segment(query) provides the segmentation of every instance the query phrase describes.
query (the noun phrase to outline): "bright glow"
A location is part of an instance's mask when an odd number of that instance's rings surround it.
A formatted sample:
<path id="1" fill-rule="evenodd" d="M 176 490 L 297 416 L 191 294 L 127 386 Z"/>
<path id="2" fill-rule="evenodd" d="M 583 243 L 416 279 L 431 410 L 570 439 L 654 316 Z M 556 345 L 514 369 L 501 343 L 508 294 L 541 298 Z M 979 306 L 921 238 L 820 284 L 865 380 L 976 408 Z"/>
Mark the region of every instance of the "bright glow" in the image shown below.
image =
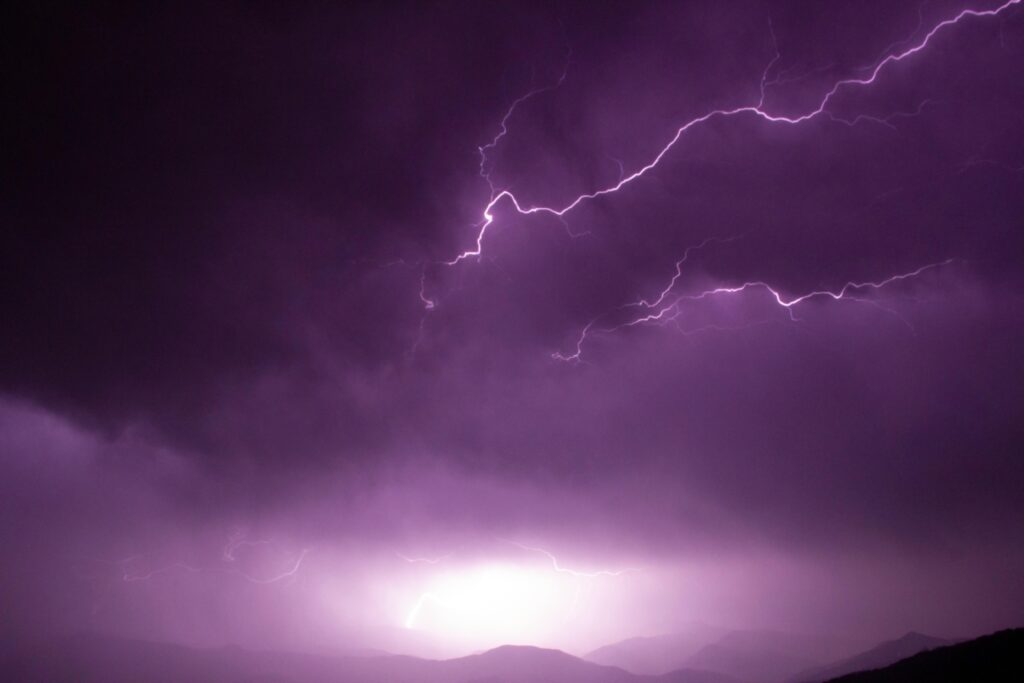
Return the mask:
<path id="1" fill-rule="evenodd" d="M 436 574 L 426 582 L 424 591 L 419 595 L 404 618 L 405 628 L 425 631 L 449 641 L 482 646 L 494 642 L 524 643 L 535 642 L 554 632 L 571 616 L 579 590 L 579 578 L 555 572 L 544 566 L 526 567 L 508 564 L 484 564 Z"/>

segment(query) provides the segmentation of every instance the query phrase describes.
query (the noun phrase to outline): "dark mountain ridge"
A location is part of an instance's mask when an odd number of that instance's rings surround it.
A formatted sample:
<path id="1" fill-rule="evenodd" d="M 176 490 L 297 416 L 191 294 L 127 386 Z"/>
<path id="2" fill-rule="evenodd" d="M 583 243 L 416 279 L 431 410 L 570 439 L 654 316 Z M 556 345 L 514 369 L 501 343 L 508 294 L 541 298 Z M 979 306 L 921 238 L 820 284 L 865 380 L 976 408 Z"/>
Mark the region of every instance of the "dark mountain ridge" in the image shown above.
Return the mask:
<path id="1" fill-rule="evenodd" d="M 717 629 L 701 624 L 695 624 L 686 630 L 675 634 L 624 640 L 598 649 L 584 656 L 586 660 L 618 667 L 640 674 L 659 674 L 683 668 L 713 671 L 752 683 L 778 683 L 789 680 L 797 673 L 822 667 L 855 654 L 863 648 L 863 643 L 829 636 L 760 629 L 731 630 Z"/>
<path id="2" fill-rule="evenodd" d="M 900 638 L 882 643 L 866 651 L 832 664 L 803 671 L 791 680 L 795 683 L 817 683 L 851 673 L 885 667 L 924 651 L 952 644 L 956 641 L 938 638 L 915 632 L 909 632 Z"/>
<path id="3" fill-rule="evenodd" d="M 828 683 L 1018 683 L 1024 680 L 1024 628 L 1001 631 L 972 640 L 921 652 L 884 668 L 854 673 L 831 679 Z"/>

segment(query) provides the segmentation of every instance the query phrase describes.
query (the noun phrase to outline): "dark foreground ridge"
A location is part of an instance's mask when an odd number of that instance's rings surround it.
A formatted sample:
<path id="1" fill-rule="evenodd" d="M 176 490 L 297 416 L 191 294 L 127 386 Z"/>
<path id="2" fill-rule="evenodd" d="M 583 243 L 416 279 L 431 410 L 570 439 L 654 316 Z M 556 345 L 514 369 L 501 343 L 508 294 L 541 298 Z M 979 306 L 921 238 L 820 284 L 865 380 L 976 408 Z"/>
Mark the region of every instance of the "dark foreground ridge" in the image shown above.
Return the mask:
<path id="1" fill-rule="evenodd" d="M 881 669 L 859 672 L 832 679 L 829 683 L 957 683 L 966 682 L 989 683 L 1018 683 L 1024 680 L 1024 629 L 1009 629 L 970 641 L 922 652 Z"/>
<path id="2" fill-rule="evenodd" d="M 819 683 L 853 673 L 884 668 L 922 652 L 954 644 L 958 641 L 937 638 L 916 632 L 909 632 L 900 638 L 882 643 L 866 651 L 832 664 L 803 671 L 791 680 L 795 683 Z"/>

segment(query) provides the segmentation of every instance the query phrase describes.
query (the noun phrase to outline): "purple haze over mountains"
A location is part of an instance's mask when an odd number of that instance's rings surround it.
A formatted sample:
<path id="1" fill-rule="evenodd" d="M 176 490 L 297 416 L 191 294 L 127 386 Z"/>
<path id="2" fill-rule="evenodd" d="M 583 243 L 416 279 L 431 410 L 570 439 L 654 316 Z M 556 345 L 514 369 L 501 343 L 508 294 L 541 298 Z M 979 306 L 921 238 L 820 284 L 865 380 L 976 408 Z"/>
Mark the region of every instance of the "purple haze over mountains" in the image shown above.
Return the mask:
<path id="1" fill-rule="evenodd" d="M 1024 5 L 990 1 L 835 2 L 606 2 L 307 5 L 24 6 L 4 21 L 5 130 L 0 273 L 0 478 L 4 639 L 83 632 L 177 643 L 330 653 L 368 648 L 426 656 L 462 656 L 506 643 L 584 652 L 627 638 L 679 634 L 701 621 L 721 635 L 730 631 L 804 633 L 849 644 L 842 657 L 913 630 L 949 638 L 975 635 L 1024 622 L 1023 467 L 1024 343 Z M 836 661 L 839 655 L 791 662 L 795 671 Z"/>

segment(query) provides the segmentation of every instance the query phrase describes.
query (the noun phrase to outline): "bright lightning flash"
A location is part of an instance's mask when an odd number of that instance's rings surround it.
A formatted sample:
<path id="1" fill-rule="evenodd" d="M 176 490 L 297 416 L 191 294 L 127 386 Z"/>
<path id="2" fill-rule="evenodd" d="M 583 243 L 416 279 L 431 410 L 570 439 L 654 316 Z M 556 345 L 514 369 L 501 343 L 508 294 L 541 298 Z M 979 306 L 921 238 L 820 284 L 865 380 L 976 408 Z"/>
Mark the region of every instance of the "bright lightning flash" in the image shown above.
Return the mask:
<path id="1" fill-rule="evenodd" d="M 485 564 L 436 574 L 429 582 L 429 590 L 421 594 L 404 619 L 405 628 L 424 630 L 457 641 L 486 640 L 516 642 L 534 639 L 538 631 L 547 629 L 563 620 L 566 606 L 566 579 L 541 567 L 525 567 L 509 564 Z"/>
<path id="2" fill-rule="evenodd" d="M 515 561 L 489 562 L 432 573 L 420 587 L 427 589 L 420 593 L 403 618 L 404 628 L 424 631 L 443 638 L 447 642 L 455 642 L 474 647 L 484 647 L 500 643 L 537 643 L 558 635 L 566 623 L 578 617 L 581 595 L 597 590 L 610 589 L 628 573 L 636 569 L 574 569 L 566 566 L 547 550 L 510 541 L 505 541 L 530 554 Z"/>
<path id="3" fill-rule="evenodd" d="M 778 50 L 761 75 L 759 100 L 731 107 L 711 110 L 680 124 L 673 135 L 652 158 L 628 174 L 621 163 L 618 182 L 567 199 L 559 206 L 547 206 L 528 203 L 508 189 L 499 189 L 492 179 L 488 156 L 507 134 L 510 120 L 517 108 L 536 96 L 559 87 L 566 78 L 565 71 L 557 82 L 531 91 L 511 104 L 502 119 L 498 134 L 487 144 L 480 147 L 480 173 L 491 189 L 489 200 L 482 209 L 473 245 L 450 259 L 433 265 L 454 267 L 465 261 L 481 257 L 489 229 L 496 221 L 495 210 L 501 205 L 521 215 L 548 215 L 564 222 L 564 217 L 582 204 L 613 194 L 640 180 L 659 165 L 688 133 L 714 119 L 754 117 L 773 125 L 800 125 L 819 118 L 851 126 L 861 123 L 873 123 L 893 128 L 896 119 L 919 116 L 931 100 L 923 100 L 913 111 L 893 113 L 882 117 L 859 114 L 847 119 L 832 112 L 832 105 L 841 92 L 868 89 L 877 83 L 888 68 L 926 51 L 939 34 L 969 20 L 996 17 L 1019 5 L 1023 0 L 1005 0 L 999 5 L 986 9 L 966 8 L 933 25 L 914 41 L 913 36 L 920 35 L 923 17 L 919 11 L 919 25 L 908 38 L 890 45 L 874 63 L 855 70 L 855 74 L 835 80 L 813 105 L 798 113 L 787 115 L 766 108 L 766 93 L 772 87 L 801 80 L 806 76 L 793 76 L 787 71 L 771 75 L 781 56 Z M 679 323 L 682 303 L 723 296 L 738 296 L 752 290 L 765 291 L 795 321 L 794 307 L 811 299 L 849 300 L 873 305 L 903 318 L 875 301 L 857 296 L 950 263 L 953 259 L 922 265 L 915 270 L 867 282 L 849 281 L 837 291 L 820 290 L 787 297 L 769 283 L 755 280 L 694 293 L 675 294 L 674 289 L 689 252 L 704 247 L 710 240 L 690 248 L 676 264 L 676 272 L 656 300 L 642 300 L 621 308 L 634 308 L 638 315 L 611 328 L 600 326 L 603 315 L 587 324 L 581 331 L 572 353 L 553 353 L 556 360 L 579 362 L 588 335 L 644 324 Z M 434 310 L 438 300 L 427 296 L 427 271 L 424 267 L 419 295 L 426 311 Z M 831 65 L 817 71 L 830 71 Z M 774 29 L 769 25 L 774 42 Z"/>

